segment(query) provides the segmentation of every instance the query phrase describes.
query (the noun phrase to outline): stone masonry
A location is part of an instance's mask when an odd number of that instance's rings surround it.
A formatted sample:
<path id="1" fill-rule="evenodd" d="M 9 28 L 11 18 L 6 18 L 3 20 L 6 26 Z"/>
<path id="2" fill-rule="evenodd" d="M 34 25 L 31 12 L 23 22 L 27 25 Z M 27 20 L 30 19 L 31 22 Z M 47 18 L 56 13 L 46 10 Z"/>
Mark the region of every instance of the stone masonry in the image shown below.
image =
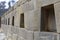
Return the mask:
<path id="1" fill-rule="evenodd" d="M 5 14 L 1 16 L 1 20 L 2 24 L 1 22 L 1 28 L 2 28 L 4 33 L 5 33 L 7 37 L 6 36 L 7 40 L 60 40 L 60 33 L 59 35 L 60 31 L 60 13 L 59 15 L 60 11 L 60 7 L 59 9 L 60 5 L 60 0 L 19 0 L 14 6 L 10 8 L 10 10 L 5 13 Z M 53 11 L 54 14 L 50 14 L 53 12 L 50 10 L 54 9 L 54 13 Z M 42 15 L 42 7 L 44 11 L 45 10 Z M 43 19 L 42 16 L 43 14 L 44 19 L 45 20 L 40 20 Z M 23 25 L 24 25 L 24 27 L 20 26 Z M 45 12 L 47 14 L 44 15 Z M 43 27 L 45 28 L 43 29 L 42 27 Z M 52 30 L 55 29 L 55 31 Z M 49 6 L 52 5 L 54 6 Z M 47 13 L 48 11 L 48 15 Z M 45 25 L 43 26 L 41 25 Z M 49 17 L 46 17 L 47 16 Z M 54 21 L 51 21 L 52 20 Z M 41 31 L 42 30 L 44 31 Z"/>

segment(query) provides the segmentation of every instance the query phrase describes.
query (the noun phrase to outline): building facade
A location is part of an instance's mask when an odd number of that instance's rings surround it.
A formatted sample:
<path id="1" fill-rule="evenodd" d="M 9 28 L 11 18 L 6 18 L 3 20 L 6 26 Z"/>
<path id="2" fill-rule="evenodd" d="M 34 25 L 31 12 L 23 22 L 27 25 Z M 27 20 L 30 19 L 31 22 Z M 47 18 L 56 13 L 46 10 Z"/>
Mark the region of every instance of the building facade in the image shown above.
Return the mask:
<path id="1" fill-rule="evenodd" d="M 60 0 L 20 0 L 11 8 L 10 9 L 10 10 L 6 12 L 2 17 L 1 15 L 1 23 L 2 21 L 1 26 L 2 28 L 4 33 L 7 35 L 7 39 L 12 40 L 60 40 L 59 37 L 60 39 L 59 35 L 60 31 L 60 13 L 59 15 L 60 11 L 60 7 L 59 9 L 60 5 Z"/>

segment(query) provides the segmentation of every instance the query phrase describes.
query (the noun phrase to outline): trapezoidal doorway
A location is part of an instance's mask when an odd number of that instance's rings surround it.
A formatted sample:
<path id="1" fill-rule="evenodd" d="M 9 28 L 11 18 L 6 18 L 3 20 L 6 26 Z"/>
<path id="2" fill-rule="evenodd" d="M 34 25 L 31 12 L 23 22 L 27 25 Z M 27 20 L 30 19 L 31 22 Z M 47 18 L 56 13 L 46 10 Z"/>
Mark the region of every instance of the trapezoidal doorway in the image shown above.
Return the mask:
<path id="1" fill-rule="evenodd" d="M 21 14 L 20 15 L 20 28 L 24 28 L 24 13 L 23 13 Z"/>
<path id="2" fill-rule="evenodd" d="M 55 16 L 54 9 L 54 5 L 52 3 L 51 5 L 45 6 L 41 8 L 41 31 L 45 31 L 52 32 L 56 32 L 56 27 Z"/>

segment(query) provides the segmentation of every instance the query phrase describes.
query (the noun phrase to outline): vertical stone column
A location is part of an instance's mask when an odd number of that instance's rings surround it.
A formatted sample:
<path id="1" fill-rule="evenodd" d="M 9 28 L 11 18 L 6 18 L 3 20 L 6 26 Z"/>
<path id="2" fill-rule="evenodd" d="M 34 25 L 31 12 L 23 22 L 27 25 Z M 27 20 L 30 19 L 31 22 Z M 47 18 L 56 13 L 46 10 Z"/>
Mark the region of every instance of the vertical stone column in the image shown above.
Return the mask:
<path id="1" fill-rule="evenodd" d="M 34 14 L 33 18 L 34 16 L 33 20 L 34 24 L 33 22 L 34 26 L 33 24 L 33 30 L 36 31 L 40 31 L 40 27 L 41 15 L 41 1 L 39 0 L 33 0 L 35 1 L 34 4 L 35 9 L 34 10 Z"/>
<path id="2" fill-rule="evenodd" d="M 55 4 L 54 3 L 55 14 L 56 24 L 57 32 L 60 33 L 60 2 Z"/>

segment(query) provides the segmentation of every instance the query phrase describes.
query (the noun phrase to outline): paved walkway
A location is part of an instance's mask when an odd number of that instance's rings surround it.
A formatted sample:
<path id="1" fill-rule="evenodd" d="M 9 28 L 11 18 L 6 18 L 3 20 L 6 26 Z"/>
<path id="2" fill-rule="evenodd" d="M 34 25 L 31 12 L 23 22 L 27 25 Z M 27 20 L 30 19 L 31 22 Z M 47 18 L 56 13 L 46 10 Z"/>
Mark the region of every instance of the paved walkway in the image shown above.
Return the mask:
<path id="1" fill-rule="evenodd" d="M 3 34 L 1 27 L 0 29 L 0 40 L 5 40 L 5 36 L 6 37 L 4 33 Z"/>
<path id="2" fill-rule="evenodd" d="M 0 40 L 4 40 L 5 38 L 5 34 L 4 33 L 0 33 Z"/>

